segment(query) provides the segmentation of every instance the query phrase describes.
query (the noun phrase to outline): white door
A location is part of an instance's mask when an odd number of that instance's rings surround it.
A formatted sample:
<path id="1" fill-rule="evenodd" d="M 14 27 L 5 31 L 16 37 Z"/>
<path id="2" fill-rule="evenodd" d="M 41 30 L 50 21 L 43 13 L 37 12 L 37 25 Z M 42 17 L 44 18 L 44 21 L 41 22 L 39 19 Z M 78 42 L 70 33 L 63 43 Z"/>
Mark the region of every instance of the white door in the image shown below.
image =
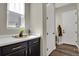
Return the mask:
<path id="1" fill-rule="evenodd" d="M 75 43 L 77 39 L 77 10 L 70 10 L 72 11 L 67 11 L 63 13 L 62 14 L 62 19 L 64 34 L 63 32 L 62 42 L 69 44 L 75 45 Z"/>
<path id="2" fill-rule="evenodd" d="M 47 19 L 46 24 L 47 28 L 46 26 L 47 34 L 46 38 L 47 40 L 47 55 L 49 55 L 55 48 L 55 29 L 54 31 L 55 27 L 54 22 L 55 24 L 54 19 L 54 5 L 52 4 L 47 4 Z"/>

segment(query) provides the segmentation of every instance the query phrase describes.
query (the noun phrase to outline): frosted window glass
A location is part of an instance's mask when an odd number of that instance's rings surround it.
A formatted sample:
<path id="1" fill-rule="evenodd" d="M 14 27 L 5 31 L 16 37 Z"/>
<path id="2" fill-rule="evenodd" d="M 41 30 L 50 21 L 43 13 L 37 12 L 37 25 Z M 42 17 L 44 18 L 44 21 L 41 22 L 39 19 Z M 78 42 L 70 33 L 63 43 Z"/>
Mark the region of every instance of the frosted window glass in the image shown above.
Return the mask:
<path id="1" fill-rule="evenodd" d="M 24 15 L 24 10 L 25 12 L 24 7 L 24 3 L 8 3 L 8 10 L 18 13 Z"/>
<path id="2" fill-rule="evenodd" d="M 24 3 L 8 3 L 7 6 L 7 27 L 17 27 L 15 28 L 24 27 L 25 29 L 25 19 L 24 14 L 25 16 L 24 12 L 25 14 L 25 8 Z"/>

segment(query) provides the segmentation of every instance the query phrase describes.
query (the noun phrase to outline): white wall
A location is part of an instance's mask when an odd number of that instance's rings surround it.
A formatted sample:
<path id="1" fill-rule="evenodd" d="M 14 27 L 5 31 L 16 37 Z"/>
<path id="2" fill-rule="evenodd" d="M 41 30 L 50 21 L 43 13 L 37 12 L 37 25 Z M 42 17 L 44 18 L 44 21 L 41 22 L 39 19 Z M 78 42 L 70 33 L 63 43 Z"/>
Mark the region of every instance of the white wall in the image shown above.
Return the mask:
<path id="1" fill-rule="evenodd" d="M 61 13 L 56 13 L 55 15 L 56 19 L 55 17 L 56 21 L 56 36 L 57 34 L 57 29 L 58 25 L 61 25 L 62 28 L 62 24 Z"/>
<path id="2" fill-rule="evenodd" d="M 12 34 L 16 34 L 17 32 L 17 30 L 13 30 L 7 29 L 7 4 L 5 3 L 0 3 L 0 35 L 5 35 Z"/>
<path id="3" fill-rule="evenodd" d="M 38 4 L 34 3 L 35 4 L 31 4 L 30 7 L 30 25 L 31 23 L 30 28 L 32 33 L 37 34 L 41 34 L 42 36 L 42 4 Z"/>
<path id="4" fill-rule="evenodd" d="M 42 8 L 42 4 L 38 4 L 34 3 L 35 4 L 30 4 L 30 29 L 32 34 L 36 34 L 41 35 L 42 38 L 43 33 L 42 29 L 43 31 L 43 22 L 41 21 L 43 21 Z M 42 40 L 44 39 L 41 39 L 41 55 L 43 54 L 43 50 L 42 49 L 43 49 L 43 45 Z"/>
<path id="5" fill-rule="evenodd" d="M 25 25 L 26 33 L 28 33 L 28 31 L 30 28 L 30 3 L 25 3 Z"/>

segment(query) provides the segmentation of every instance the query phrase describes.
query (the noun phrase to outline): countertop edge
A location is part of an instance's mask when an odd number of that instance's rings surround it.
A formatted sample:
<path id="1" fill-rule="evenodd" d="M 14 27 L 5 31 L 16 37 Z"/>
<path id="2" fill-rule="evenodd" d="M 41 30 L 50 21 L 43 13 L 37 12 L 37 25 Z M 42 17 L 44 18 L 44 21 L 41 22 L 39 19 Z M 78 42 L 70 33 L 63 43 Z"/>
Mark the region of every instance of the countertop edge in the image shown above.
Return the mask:
<path id="1" fill-rule="evenodd" d="M 41 38 L 41 36 L 34 36 L 36 37 L 26 38 L 22 39 L 24 40 L 20 39 L 16 39 L 16 41 L 6 42 L 2 42 L 4 43 L 0 44 L 0 47 L 6 46 L 12 44 L 14 44 L 26 41 L 38 38 Z"/>

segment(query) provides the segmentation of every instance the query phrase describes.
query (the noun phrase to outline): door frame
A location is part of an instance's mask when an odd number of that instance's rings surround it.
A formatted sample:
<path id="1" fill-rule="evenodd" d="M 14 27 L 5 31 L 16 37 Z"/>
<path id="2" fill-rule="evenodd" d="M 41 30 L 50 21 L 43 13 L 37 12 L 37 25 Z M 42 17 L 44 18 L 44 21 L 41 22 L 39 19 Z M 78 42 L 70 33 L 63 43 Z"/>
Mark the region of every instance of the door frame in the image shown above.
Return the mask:
<path id="1" fill-rule="evenodd" d="M 50 3 L 48 4 L 53 4 L 54 8 L 54 36 L 56 36 L 55 33 L 56 35 L 56 30 L 55 32 L 56 28 L 56 24 L 55 17 L 55 3 Z M 46 54 L 49 55 L 47 49 L 48 51 L 47 47 L 47 43 L 46 44 Z M 47 16 L 48 18 L 47 13 L 47 3 L 46 6 L 46 17 L 48 20 Z M 56 49 L 56 45 L 52 50 L 51 52 Z M 47 20 L 46 19 L 46 23 L 47 25 Z M 47 33 L 46 34 L 46 38 L 47 37 Z M 47 32 L 47 29 L 46 29 L 46 33 Z M 46 42 L 47 42 L 47 38 L 46 40 Z M 46 28 L 47 28 L 47 27 L 46 25 Z M 55 41 L 55 37 L 54 38 Z M 49 44 L 50 44 L 50 43 L 49 42 Z"/>

